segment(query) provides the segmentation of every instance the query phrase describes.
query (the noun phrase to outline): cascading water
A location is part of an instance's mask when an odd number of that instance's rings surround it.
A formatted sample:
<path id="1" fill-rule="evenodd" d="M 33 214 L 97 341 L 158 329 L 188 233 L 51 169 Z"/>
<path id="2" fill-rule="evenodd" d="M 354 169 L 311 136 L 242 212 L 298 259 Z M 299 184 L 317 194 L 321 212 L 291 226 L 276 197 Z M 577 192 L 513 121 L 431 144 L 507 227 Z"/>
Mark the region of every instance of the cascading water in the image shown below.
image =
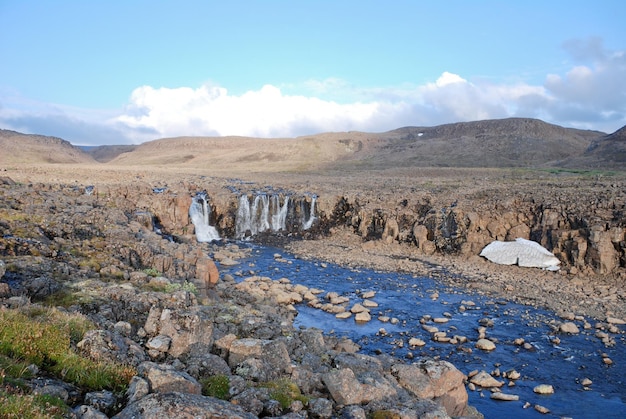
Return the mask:
<path id="1" fill-rule="evenodd" d="M 271 202 L 273 210 L 272 215 L 271 227 L 273 231 L 286 230 L 286 220 L 288 211 L 289 203 L 289 196 L 285 196 L 282 206 L 280 204 L 278 195 L 272 195 L 272 199 Z"/>
<path id="2" fill-rule="evenodd" d="M 316 218 L 315 215 L 315 205 L 317 197 L 316 195 L 311 195 L 311 201 L 310 210 L 307 218 L 306 213 L 304 206 L 304 201 L 301 202 L 302 208 L 302 215 L 303 219 L 302 226 L 303 230 L 307 230 L 311 228 Z"/>
<path id="3" fill-rule="evenodd" d="M 209 214 L 208 198 L 206 193 L 199 193 L 193 199 L 189 209 L 189 215 L 193 224 L 194 224 L 196 237 L 198 242 L 210 242 L 220 240 L 219 232 L 214 227 L 209 224 L 210 219 Z"/>
<path id="4" fill-rule="evenodd" d="M 236 238 L 240 239 L 267 231 L 277 232 L 282 231 L 287 231 L 287 220 L 290 210 L 290 205 L 293 201 L 286 195 L 282 197 L 283 200 L 281 205 L 281 194 L 275 194 L 269 195 L 265 193 L 261 193 L 250 197 L 243 193 L 239 198 L 239 204 L 236 217 Z M 309 222 L 308 229 L 314 220 L 310 220 L 314 215 L 307 215 L 305 219 L 302 220 L 302 224 Z M 311 207 L 311 214 L 314 212 L 314 208 Z"/>

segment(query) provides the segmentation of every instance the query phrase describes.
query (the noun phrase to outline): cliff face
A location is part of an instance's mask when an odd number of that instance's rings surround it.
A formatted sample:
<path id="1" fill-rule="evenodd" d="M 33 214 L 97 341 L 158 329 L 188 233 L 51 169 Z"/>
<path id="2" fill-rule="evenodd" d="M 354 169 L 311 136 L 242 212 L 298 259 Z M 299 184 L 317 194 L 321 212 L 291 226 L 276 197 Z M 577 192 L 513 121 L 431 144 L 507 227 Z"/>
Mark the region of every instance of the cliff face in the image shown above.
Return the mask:
<path id="1" fill-rule="evenodd" d="M 315 206 L 315 221 L 310 229 L 304 230 L 299 223 L 287 223 L 287 230 L 278 234 L 283 236 L 315 238 L 320 235 L 329 235 L 337 227 L 348 227 L 364 241 L 380 241 L 416 247 L 426 255 L 437 254 L 467 256 L 478 255 L 484 246 L 494 240 L 513 240 L 520 237 L 538 242 L 556 255 L 561 262 L 561 267 L 569 271 L 608 274 L 625 274 L 626 260 L 626 185 L 623 181 L 586 179 L 556 179 L 548 181 L 513 185 L 506 182 L 492 187 L 463 190 L 447 187 L 401 192 L 393 189 L 319 196 Z M 156 194 L 149 188 L 122 191 L 112 188 L 99 191 L 119 205 L 144 208 L 150 211 L 169 235 L 190 235 L 194 228 L 189 219 L 188 210 L 193 195 L 200 190 L 201 185 L 187 185 L 189 189 L 181 194 L 166 193 Z M 215 190 L 210 196 L 211 219 L 223 236 L 233 238 L 237 229 L 238 194 Z M 299 202 L 294 198 L 295 207 L 300 208 L 311 203 L 311 197 L 301 197 Z M 257 238 L 263 240 L 271 239 L 271 235 L 267 234 Z"/>

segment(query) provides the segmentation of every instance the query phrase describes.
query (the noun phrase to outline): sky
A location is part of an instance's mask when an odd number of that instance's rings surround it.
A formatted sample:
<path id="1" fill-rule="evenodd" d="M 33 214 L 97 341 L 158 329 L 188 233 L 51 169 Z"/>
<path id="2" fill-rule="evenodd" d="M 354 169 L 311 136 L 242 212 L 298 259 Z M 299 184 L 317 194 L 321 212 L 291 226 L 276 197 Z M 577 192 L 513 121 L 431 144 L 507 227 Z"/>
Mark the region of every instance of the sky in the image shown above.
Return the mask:
<path id="1" fill-rule="evenodd" d="M 218 136 L 293 137 L 324 132 L 360 131 L 382 132 L 405 126 L 433 126 L 447 123 L 513 117 L 537 118 L 557 125 L 612 133 L 626 124 L 626 3 L 622 0 L 464 0 L 393 0 L 385 1 L 353 0 L 219 0 L 173 1 L 155 0 L 0 0 L 0 128 L 59 137 L 78 145 L 136 144 L 168 136 Z"/>

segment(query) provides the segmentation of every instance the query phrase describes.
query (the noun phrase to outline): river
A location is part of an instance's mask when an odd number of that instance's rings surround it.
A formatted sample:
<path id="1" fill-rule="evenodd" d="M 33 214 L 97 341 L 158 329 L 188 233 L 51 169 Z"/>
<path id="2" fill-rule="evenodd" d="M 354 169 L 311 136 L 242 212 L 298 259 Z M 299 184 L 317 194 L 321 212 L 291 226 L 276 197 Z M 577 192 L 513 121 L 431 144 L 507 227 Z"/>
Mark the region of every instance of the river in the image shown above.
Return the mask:
<path id="1" fill-rule="evenodd" d="M 508 379 L 497 377 L 506 383 L 502 388 L 503 393 L 519 395 L 519 401 L 498 401 L 490 399 L 490 390 L 468 390 L 470 403 L 488 418 L 600 418 L 626 418 L 626 340 L 623 325 L 620 333 L 614 336 L 616 345 L 608 348 L 596 337 L 594 328 L 584 330 L 582 320 L 575 321 L 581 332 L 573 336 L 554 332 L 555 324 L 562 321 L 555 313 L 517 304 L 503 299 L 494 299 L 442 284 L 435 279 L 391 272 L 379 272 L 368 269 L 350 269 L 328 263 L 300 259 L 278 248 L 240 243 L 251 248 L 250 256 L 241 260 L 238 266 L 219 268 L 222 274 L 231 273 L 238 281 L 253 274 L 274 279 L 287 278 L 294 283 L 336 292 L 351 299 L 349 305 L 363 301 L 358 294 L 363 291 L 376 291 L 374 301 L 379 305 L 372 310 L 372 321 L 357 325 L 353 318 L 341 321 L 331 314 L 300 304 L 294 326 L 317 327 L 326 333 L 348 337 L 361 346 L 361 351 L 367 354 L 386 353 L 409 361 L 422 357 L 434 357 L 450 361 L 465 374 L 478 370 L 503 372 L 513 370 L 522 374 L 510 388 Z M 446 323 L 426 323 L 452 335 L 467 336 L 468 343 L 454 345 L 434 341 L 419 321 L 426 315 L 447 319 Z M 487 324 L 486 336 L 496 341 L 496 349 L 486 353 L 474 347 L 481 324 Z M 554 395 L 536 395 L 532 389 L 541 383 L 554 386 Z M 409 348 L 408 341 L 412 336 L 424 340 L 427 344 L 420 348 Z M 520 337 L 533 346 L 528 350 L 513 342 Z M 533 409 L 534 404 L 546 407 L 551 413 L 543 414 Z M 397 323 L 379 320 L 380 315 L 397 319 Z M 611 366 L 603 364 L 603 354 L 613 361 Z M 590 379 L 593 383 L 585 388 L 581 383 L 583 379 Z M 584 319 L 594 327 L 594 319 Z M 278 252 L 283 258 L 274 258 Z M 553 342 L 556 336 L 560 343 Z"/>

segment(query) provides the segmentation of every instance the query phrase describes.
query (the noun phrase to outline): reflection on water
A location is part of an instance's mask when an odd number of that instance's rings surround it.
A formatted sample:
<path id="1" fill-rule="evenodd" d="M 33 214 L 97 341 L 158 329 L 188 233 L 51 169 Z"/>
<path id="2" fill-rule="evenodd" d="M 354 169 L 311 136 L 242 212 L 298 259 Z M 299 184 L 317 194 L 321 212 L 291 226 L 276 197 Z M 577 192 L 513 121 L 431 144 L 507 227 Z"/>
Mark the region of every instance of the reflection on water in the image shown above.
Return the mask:
<path id="1" fill-rule="evenodd" d="M 554 334 L 549 322 L 561 321 L 555 314 L 502 300 L 497 300 L 449 287 L 428 278 L 362 269 L 357 270 L 302 260 L 275 248 L 254 246 L 250 257 L 235 267 L 220 269 L 224 273 L 230 273 L 242 279 L 250 273 L 275 279 L 287 277 L 294 283 L 336 292 L 351 299 L 349 305 L 362 301 L 358 294 L 363 291 L 376 291 L 375 301 L 379 305 L 372 310 L 372 322 L 356 325 L 353 319 L 337 320 L 334 315 L 299 304 L 296 326 L 317 327 L 328 333 L 349 337 L 361 346 L 364 353 L 373 354 L 383 352 L 401 358 L 438 357 L 449 361 L 466 374 L 474 370 L 484 370 L 488 372 L 515 370 L 522 374 L 512 387 L 503 386 L 503 392 L 520 395 L 520 401 L 506 402 L 490 400 L 488 390 L 469 391 L 470 403 L 488 418 L 572 417 L 577 418 L 626 418 L 626 344 L 624 332 L 614 337 L 617 343 L 614 347 L 606 347 L 594 335 L 595 329 L 584 330 L 581 322 L 576 322 L 582 332 L 577 335 Z M 427 323 L 451 335 L 467 336 L 467 343 L 457 345 L 435 342 L 419 321 L 426 315 L 449 320 L 444 324 Z M 486 337 L 496 340 L 496 350 L 487 353 L 474 348 L 481 319 L 491 319 L 493 326 L 487 326 Z M 543 396 L 534 393 L 533 388 L 541 383 L 554 386 L 555 394 Z M 408 341 L 412 336 L 424 340 L 427 344 L 420 348 L 409 348 Z M 552 412 L 545 416 L 532 408 L 536 404 L 546 407 Z M 519 337 L 532 344 L 532 349 L 526 349 L 514 342 Z M 381 315 L 399 319 L 398 323 L 382 322 L 376 318 Z M 602 363 L 602 353 L 608 354 L 615 364 L 607 366 Z M 584 390 L 581 382 L 585 377 L 593 380 L 589 390 Z M 273 255 L 278 252 L 283 255 L 282 261 L 275 260 Z M 552 342 L 556 335 L 560 340 L 559 345 Z M 593 319 L 586 320 L 594 326 Z M 508 384 L 509 380 L 498 378 Z M 522 407 L 528 402 L 530 407 Z"/>

